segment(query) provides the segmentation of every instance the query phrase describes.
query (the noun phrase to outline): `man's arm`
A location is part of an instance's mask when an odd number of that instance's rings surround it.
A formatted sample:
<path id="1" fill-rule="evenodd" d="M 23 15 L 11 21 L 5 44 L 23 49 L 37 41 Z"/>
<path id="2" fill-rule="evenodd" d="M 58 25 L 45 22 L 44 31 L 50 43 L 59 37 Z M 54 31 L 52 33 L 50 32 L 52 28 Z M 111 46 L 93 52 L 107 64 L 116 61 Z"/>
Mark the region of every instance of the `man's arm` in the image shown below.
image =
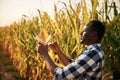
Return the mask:
<path id="1" fill-rule="evenodd" d="M 45 55 L 45 59 L 47 63 L 47 65 L 49 66 L 49 70 L 53 73 L 51 74 L 54 74 L 54 69 L 58 66 L 56 65 L 55 64 L 52 60 L 48 54 L 46 57 Z"/>
<path id="2" fill-rule="evenodd" d="M 61 61 L 62 61 L 65 66 L 69 64 L 69 60 L 63 53 L 60 49 L 57 43 L 58 42 L 52 42 L 54 43 L 50 43 L 49 46 L 59 57 Z"/>
<path id="3" fill-rule="evenodd" d="M 90 71 L 94 69 L 94 70 L 98 68 L 96 67 L 98 67 L 96 62 L 99 58 L 98 59 L 96 55 L 87 55 L 81 54 L 78 58 L 78 59 L 69 64 L 63 68 L 57 67 L 55 70 L 55 75 L 54 73 L 55 77 L 55 80 L 67 80 L 74 79 L 79 75 L 80 76 L 85 73 L 85 72 Z M 96 60 L 94 60 L 91 58 L 89 57 L 96 57 Z"/>
<path id="4" fill-rule="evenodd" d="M 48 53 L 48 46 L 47 45 L 39 44 L 38 52 L 42 55 L 43 55 L 45 60 L 46 60 L 47 64 L 49 67 L 50 71 L 54 74 L 54 69 L 57 67 L 50 57 Z"/>

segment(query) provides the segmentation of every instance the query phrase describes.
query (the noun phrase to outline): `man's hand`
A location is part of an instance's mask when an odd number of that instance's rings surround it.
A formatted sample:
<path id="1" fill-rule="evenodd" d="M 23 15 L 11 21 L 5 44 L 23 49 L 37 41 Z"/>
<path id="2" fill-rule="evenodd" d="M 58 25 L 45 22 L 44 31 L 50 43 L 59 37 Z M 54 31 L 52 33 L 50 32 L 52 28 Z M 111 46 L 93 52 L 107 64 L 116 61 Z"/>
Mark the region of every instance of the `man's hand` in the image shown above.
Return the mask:
<path id="1" fill-rule="evenodd" d="M 48 55 L 48 45 L 45 45 L 41 43 L 39 43 L 38 52 L 45 57 L 46 56 Z"/>
<path id="2" fill-rule="evenodd" d="M 57 53 L 61 50 L 60 49 L 58 45 L 57 42 L 50 42 L 52 43 L 48 43 L 49 47 L 56 53 Z"/>

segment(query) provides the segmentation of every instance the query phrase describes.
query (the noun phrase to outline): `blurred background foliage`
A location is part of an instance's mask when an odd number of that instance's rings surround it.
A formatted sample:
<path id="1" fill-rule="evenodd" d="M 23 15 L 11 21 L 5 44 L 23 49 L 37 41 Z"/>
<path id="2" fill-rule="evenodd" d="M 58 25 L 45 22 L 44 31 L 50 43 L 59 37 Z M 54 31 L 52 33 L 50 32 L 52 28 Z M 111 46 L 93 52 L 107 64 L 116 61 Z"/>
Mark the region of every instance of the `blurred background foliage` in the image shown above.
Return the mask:
<path id="1" fill-rule="evenodd" d="M 116 6 L 116 2 L 108 0 L 104 0 L 102 4 L 97 0 L 91 0 L 92 7 L 91 5 L 91 10 L 90 11 L 86 3 L 87 0 L 82 0 L 77 4 L 73 7 L 71 0 L 69 0 L 69 4 L 67 6 L 66 3 L 62 2 L 60 3 L 64 6 L 61 10 L 57 10 L 57 7 L 54 3 L 54 19 L 50 19 L 52 18 L 45 12 L 44 13 L 39 10 L 38 11 L 39 16 L 33 17 L 31 20 L 27 15 L 23 15 L 22 19 L 18 22 L 14 22 L 9 26 L 0 28 L 0 46 L 2 47 L 3 51 L 3 52 L 8 54 L 13 64 L 19 72 L 20 76 L 24 79 L 29 80 L 52 80 L 54 75 L 50 74 L 50 73 L 47 67 L 46 63 L 41 55 L 38 54 L 36 48 L 38 44 L 37 40 L 36 39 L 38 36 L 40 32 L 44 31 L 44 35 L 50 35 L 51 37 L 49 41 L 57 41 L 60 46 L 61 50 L 64 52 L 67 57 L 72 58 L 76 58 L 76 57 L 82 50 L 84 46 L 83 45 L 79 43 L 79 34 L 81 31 L 84 25 L 91 20 L 96 19 L 94 20 L 99 20 L 105 24 L 106 28 L 106 32 L 104 37 L 102 41 L 102 48 L 104 49 L 105 55 L 105 67 L 103 76 L 103 80 L 116 80 L 120 79 L 120 15 L 119 10 L 120 12 L 120 7 Z M 59 66 L 63 66 L 59 59 L 57 55 L 56 55 L 50 50 L 49 49 L 49 53 L 55 63 L 56 62 Z"/>

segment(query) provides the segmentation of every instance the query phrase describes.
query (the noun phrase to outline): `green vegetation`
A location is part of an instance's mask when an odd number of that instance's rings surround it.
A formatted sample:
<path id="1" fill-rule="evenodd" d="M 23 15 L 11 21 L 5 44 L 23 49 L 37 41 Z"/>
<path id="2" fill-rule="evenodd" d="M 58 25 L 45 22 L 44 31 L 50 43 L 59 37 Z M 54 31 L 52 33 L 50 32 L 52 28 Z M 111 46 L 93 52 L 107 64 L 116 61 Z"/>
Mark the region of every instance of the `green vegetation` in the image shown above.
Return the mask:
<path id="1" fill-rule="evenodd" d="M 54 16 L 54 20 L 51 19 L 49 15 L 45 12 L 46 13 L 41 13 L 39 9 L 38 12 L 39 16 L 33 17 L 35 18 L 29 19 L 25 14 L 23 17 L 19 22 L 16 22 L 12 24 L 8 27 L 4 27 L 0 28 L 0 45 L 6 53 L 8 53 L 13 64 L 19 72 L 21 77 L 28 80 L 52 80 L 53 78 L 53 74 L 52 76 L 47 68 L 46 64 L 41 55 L 38 54 L 36 50 L 37 43 L 36 36 L 41 32 L 44 30 L 46 35 L 47 34 L 52 36 L 51 37 L 50 41 L 57 41 L 64 53 L 69 57 L 74 58 L 82 51 L 82 47 L 85 47 L 79 43 L 79 34 L 83 26 L 89 21 L 94 19 L 102 21 L 106 26 L 106 32 L 103 40 L 102 43 L 103 48 L 105 52 L 105 61 L 106 59 L 104 74 L 105 74 L 104 78 L 106 78 L 106 75 L 109 76 L 109 80 L 111 78 L 113 73 L 115 73 L 119 78 L 120 72 L 120 54 L 119 56 L 120 50 L 120 14 L 117 9 L 115 2 L 112 2 L 108 4 L 109 0 L 105 0 L 105 1 L 102 5 L 102 7 L 97 10 L 99 6 L 99 4 L 98 0 L 91 0 L 92 6 L 91 5 L 92 10 L 88 13 L 88 8 L 86 2 L 85 1 L 81 2 L 74 7 L 71 5 L 71 1 L 69 1 L 69 6 L 62 2 L 61 4 L 63 4 L 64 8 L 58 11 L 56 5 L 54 5 L 54 11 L 55 15 Z M 60 63 L 62 64 L 56 55 L 50 50 L 49 53 L 52 58 L 56 63 Z M 113 79 L 117 80 L 115 77 Z M 110 75 L 106 74 L 110 73 Z"/>

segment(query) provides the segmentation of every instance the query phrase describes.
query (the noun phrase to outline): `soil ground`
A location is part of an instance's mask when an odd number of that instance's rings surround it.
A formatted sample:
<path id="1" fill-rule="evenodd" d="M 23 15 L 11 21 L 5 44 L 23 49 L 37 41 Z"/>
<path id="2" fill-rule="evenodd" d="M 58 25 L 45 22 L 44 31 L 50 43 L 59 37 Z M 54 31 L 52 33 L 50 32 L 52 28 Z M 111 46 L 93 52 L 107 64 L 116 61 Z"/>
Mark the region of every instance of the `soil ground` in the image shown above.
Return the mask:
<path id="1" fill-rule="evenodd" d="M 22 80 L 20 77 L 18 72 L 12 64 L 12 63 L 9 58 L 9 55 L 8 54 L 4 54 L 1 48 L 0 51 L 0 80 Z"/>

